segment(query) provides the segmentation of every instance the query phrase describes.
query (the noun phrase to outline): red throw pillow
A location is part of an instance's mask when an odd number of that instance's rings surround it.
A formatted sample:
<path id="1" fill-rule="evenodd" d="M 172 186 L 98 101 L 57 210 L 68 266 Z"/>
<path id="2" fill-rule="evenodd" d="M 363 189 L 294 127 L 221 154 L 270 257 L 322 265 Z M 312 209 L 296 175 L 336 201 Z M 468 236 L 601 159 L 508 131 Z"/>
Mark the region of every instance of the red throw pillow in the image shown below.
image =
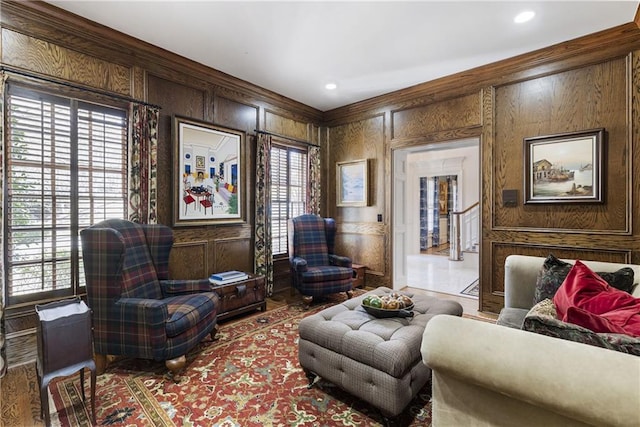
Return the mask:
<path id="1" fill-rule="evenodd" d="M 562 321 L 579 325 L 596 332 L 622 333 L 634 336 L 640 337 L 640 298 L 635 298 L 629 294 L 611 287 L 599 276 L 579 261 L 574 265 L 553 298 L 558 316 Z"/>

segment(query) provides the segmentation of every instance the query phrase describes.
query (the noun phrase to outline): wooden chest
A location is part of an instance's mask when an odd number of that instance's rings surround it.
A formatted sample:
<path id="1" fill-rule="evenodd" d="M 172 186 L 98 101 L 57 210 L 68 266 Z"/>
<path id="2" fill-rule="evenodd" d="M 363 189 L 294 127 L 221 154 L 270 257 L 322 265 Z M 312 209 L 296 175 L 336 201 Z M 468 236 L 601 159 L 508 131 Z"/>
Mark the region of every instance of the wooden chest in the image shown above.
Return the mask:
<path id="1" fill-rule="evenodd" d="M 262 311 L 266 311 L 266 297 L 265 280 L 263 276 L 257 276 L 250 273 L 248 279 L 224 285 L 214 286 L 213 290 L 218 294 L 220 301 L 217 318 L 220 321 L 239 314 L 258 309 Z"/>

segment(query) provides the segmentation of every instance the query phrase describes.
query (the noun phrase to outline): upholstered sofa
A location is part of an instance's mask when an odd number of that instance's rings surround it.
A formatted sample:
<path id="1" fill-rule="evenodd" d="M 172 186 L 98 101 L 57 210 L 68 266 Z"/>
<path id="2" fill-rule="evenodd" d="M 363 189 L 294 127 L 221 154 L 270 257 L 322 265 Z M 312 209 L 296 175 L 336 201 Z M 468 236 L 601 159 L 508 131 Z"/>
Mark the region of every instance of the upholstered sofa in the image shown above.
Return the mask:
<path id="1" fill-rule="evenodd" d="M 421 350 L 424 363 L 432 369 L 432 408 L 433 426 L 610 426 L 640 426 L 640 357 L 613 350 L 517 329 L 533 305 L 537 277 L 545 258 L 515 255 L 507 258 L 505 266 L 505 309 L 501 314 L 501 325 L 450 316 L 437 316 L 428 323 L 424 332 Z M 593 271 L 616 271 L 627 265 L 584 261 Z M 635 272 L 637 282 L 640 277 L 640 265 L 628 265 Z M 640 298 L 640 289 L 637 285 L 632 295 Z M 510 323 L 512 327 L 503 326 Z"/>
<path id="2" fill-rule="evenodd" d="M 504 284 L 505 298 L 505 307 L 502 309 L 497 324 L 521 329 L 526 315 L 533 306 L 536 293 L 536 283 L 543 264 L 547 258 L 519 255 L 509 255 L 505 261 L 505 280 Z M 587 266 L 597 272 L 614 272 L 626 267 L 633 269 L 636 284 L 640 279 L 640 265 L 612 263 L 580 260 Z M 635 286 L 632 295 L 640 299 L 640 286 Z M 575 260 L 561 260 L 573 264 Z"/>

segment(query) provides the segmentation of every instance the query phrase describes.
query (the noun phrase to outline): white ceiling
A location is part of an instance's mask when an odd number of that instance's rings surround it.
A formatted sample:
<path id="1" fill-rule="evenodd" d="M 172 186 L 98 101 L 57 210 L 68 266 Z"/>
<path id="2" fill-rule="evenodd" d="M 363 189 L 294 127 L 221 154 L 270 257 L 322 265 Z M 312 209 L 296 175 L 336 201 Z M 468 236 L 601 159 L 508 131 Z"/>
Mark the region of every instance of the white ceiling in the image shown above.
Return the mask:
<path id="1" fill-rule="evenodd" d="M 198 62 L 324 111 L 486 64 L 633 21 L 639 1 L 408 1 L 355 1 L 285 1 L 181 1 L 55 0 L 48 2 L 82 16 Z M 529 23 L 517 25 L 513 21 L 514 16 L 527 8 L 537 14 Z M 339 85 L 335 91 L 327 91 L 323 86 L 330 81 Z"/>

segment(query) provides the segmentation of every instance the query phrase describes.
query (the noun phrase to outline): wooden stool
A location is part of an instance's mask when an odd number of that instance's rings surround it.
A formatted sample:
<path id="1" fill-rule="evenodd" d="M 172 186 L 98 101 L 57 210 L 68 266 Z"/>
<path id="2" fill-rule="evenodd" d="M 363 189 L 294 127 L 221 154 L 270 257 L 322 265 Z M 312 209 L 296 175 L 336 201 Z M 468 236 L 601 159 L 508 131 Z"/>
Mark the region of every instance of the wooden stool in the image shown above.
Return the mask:
<path id="1" fill-rule="evenodd" d="M 91 313 L 86 304 L 78 298 L 66 300 L 35 306 L 39 319 L 37 335 L 37 346 L 38 352 L 36 368 L 40 390 L 41 412 L 46 426 L 50 426 L 50 417 L 48 403 L 48 385 L 53 378 L 61 376 L 68 376 L 80 370 L 80 385 L 83 401 L 86 402 L 84 390 L 84 368 L 91 369 L 91 414 L 93 423 L 96 424 L 95 411 L 95 399 L 96 367 L 93 357 L 91 323 Z"/>

